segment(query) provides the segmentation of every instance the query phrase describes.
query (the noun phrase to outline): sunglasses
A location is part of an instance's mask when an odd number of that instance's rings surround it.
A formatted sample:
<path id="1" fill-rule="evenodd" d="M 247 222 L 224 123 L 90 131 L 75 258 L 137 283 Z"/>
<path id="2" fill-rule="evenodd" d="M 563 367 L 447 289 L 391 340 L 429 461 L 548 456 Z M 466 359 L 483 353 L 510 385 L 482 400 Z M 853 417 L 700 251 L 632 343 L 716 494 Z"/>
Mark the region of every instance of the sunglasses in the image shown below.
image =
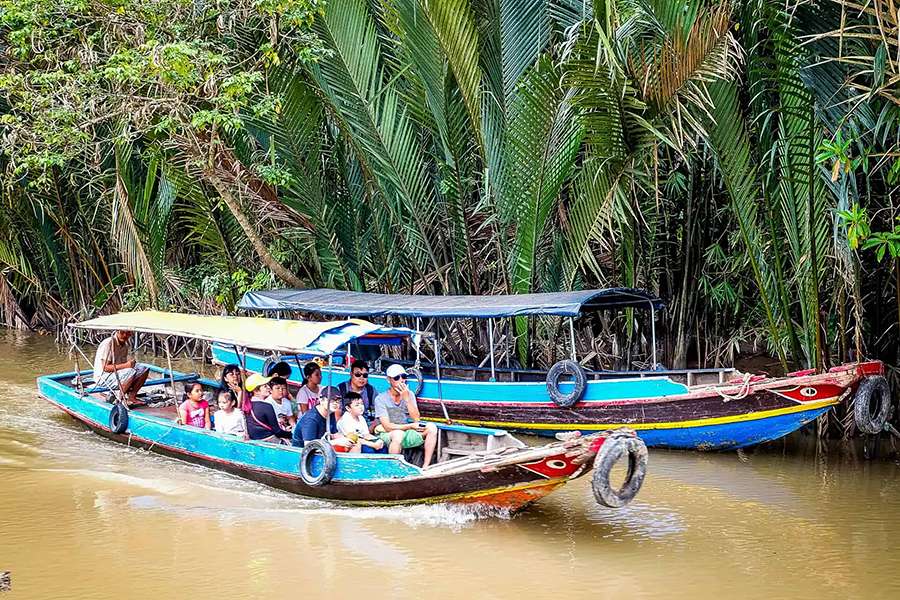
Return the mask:
<path id="1" fill-rule="evenodd" d="M 367 379 L 369 376 L 369 374 L 364 372 L 360 373 L 354 373 L 353 376 Z"/>
<path id="2" fill-rule="evenodd" d="M 408 379 L 408 375 L 404 373 L 393 377 L 391 378 L 395 381 L 406 380 Z"/>

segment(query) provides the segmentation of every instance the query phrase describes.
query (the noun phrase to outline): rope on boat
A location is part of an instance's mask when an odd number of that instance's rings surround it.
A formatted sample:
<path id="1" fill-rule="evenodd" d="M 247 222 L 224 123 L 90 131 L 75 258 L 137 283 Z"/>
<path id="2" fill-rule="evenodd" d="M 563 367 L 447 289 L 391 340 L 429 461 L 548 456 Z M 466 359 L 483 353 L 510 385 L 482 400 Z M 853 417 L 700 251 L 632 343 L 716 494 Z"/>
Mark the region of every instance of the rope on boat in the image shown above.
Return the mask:
<path id="1" fill-rule="evenodd" d="M 147 452 L 151 452 L 156 443 L 160 441 L 169 434 L 174 427 L 178 424 L 175 420 L 169 427 L 158 439 L 154 440 L 151 444 L 147 449 Z"/>
<path id="2" fill-rule="evenodd" d="M 746 397 L 750 394 L 751 382 L 752 374 L 748 372 L 744 374 L 742 382 L 738 390 L 737 394 L 732 395 L 725 392 L 717 386 L 715 390 L 726 402 L 731 401 L 740 400 Z"/>
<path id="3" fill-rule="evenodd" d="M 78 361 L 78 355 L 80 353 L 90 367 L 91 361 L 84 353 L 78 345 L 78 344 L 74 329 L 70 329 L 69 331 L 70 351 L 69 349 L 70 355 L 74 354 L 76 375 L 73 381 L 79 393 L 79 397 L 83 397 L 87 394 L 85 392 L 84 381 L 81 375 L 80 365 Z"/>
<path id="4" fill-rule="evenodd" d="M 900 438 L 900 433 L 890 422 L 886 422 L 884 426 L 884 431 L 888 432 L 895 437 Z"/>

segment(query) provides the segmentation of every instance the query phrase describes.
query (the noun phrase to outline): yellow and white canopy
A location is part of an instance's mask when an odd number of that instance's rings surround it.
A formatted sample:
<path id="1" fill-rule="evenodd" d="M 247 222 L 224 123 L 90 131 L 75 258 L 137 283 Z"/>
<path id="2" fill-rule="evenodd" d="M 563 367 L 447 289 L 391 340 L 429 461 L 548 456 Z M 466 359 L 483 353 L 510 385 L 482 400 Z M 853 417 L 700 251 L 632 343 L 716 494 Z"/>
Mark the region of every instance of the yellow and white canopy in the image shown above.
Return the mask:
<path id="1" fill-rule="evenodd" d="M 289 353 L 306 353 L 326 356 L 350 342 L 363 337 L 411 337 L 417 344 L 420 333 L 410 329 L 386 327 L 358 319 L 325 322 L 317 321 L 281 320 L 257 317 L 201 315 L 155 311 L 137 311 L 107 315 L 70 325 L 74 328 L 96 330 L 124 330 L 163 335 L 172 335 L 213 341 L 245 348 L 254 348 Z"/>

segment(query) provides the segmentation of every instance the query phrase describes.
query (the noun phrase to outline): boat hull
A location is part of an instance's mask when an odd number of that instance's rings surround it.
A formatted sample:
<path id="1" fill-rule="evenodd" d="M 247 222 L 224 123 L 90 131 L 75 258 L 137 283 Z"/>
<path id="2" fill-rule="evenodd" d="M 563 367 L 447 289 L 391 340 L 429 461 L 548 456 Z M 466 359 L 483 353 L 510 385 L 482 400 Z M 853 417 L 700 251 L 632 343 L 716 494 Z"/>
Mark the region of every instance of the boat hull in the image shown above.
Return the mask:
<path id="1" fill-rule="evenodd" d="M 588 468 L 571 460 L 562 446 L 551 453 L 519 464 L 500 464 L 496 468 L 470 469 L 460 472 L 445 472 L 432 476 L 428 472 L 406 462 L 398 455 L 337 454 L 338 464 L 332 483 L 316 487 L 307 485 L 299 475 L 300 449 L 259 442 L 245 442 L 234 437 L 183 426 L 155 416 L 129 410 L 128 431 L 117 435 L 107 426 L 111 406 L 89 395 L 82 396 L 61 381 L 75 376 L 75 372 L 38 378 L 39 393 L 45 399 L 97 434 L 113 441 L 230 473 L 276 488 L 303 496 L 359 505 L 386 505 L 446 502 L 485 506 L 511 511 L 521 510 L 574 477 L 582 475 Z M 548 472 L 544 466 L 549 463 L 555 466 L 556 472 Z"/>
<path id="2" fill-rule="evenodd" d="M 753 414 L 748 415 L 747 419 L 731 422 L 704 425 L 698 424 L 682 427 L 675 425 L 663 428 L 653 428 L 642 429 L 640 424 L 628 426 L 635 430 L 648 447 L 694 450 L 733 450 L 752 446 L 762 443 L 779 439 L 803 427 L 830 410 L 830 406 L 799 411 L 800 412 L 755 418 Z M 527 429 L 535 425 L 521 424 L 515 429 L 521 432 L 541 436 L 554 435 L 562 431 L 580 431 L 589 434 L 593 430 L 577 424 L 565 429 L 548 428 L 538 429 Z M 490 421 L 464 420 L 468 424 L 482 424 Z"/>
<path id="3" fill-rule="evenodd" d="M 688 387 L 663 375 L 589 380 L 581 401 L 570 408 L 559 407 L 551 401 L 544 382 L 502 382 L 444 379 L 439 387 L 434 379 L 426 378 L 418 402 L 424 419 L 443 420 L 446 413 L 454 423 L 485 427 L 494 427 L 544 436 L 571 431 L 588 433 L 626 427 L 635 430 L 648 446 L 698 450 L 728 450 L 742 448 L 778 439 L 798 430 L 835 406 L 865 377 L 883 373 L 882 363 L 875 361 L 837 367 L 826 373 L 800 373 L 780 378 L 745 378 L 731 383 Z M 346 369 L 323 369 L 323 382 L 336 384 L 348 380 Z M 237 362 L 237 356 L 226 348 L 213 345 L 214 360 L 221 364 Z M 248 370 L 260 372 L 265 358 L 249 352 L 245 358 Z M 371 374 L 369 381 L 378 390 L 388 389 L 383 375 Z"/>

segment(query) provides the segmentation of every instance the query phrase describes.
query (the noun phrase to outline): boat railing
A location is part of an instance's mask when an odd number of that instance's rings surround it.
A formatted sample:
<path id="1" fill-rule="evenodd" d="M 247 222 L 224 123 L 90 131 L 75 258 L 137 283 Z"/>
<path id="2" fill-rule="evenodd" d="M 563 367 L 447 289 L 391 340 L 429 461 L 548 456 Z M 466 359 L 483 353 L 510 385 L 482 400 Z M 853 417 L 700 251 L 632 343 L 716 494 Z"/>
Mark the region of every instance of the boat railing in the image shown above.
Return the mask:
<path id="1" fill-rule="evenodd" d="M 690 386 L 704 384 L 723 383 L 732 378 L 737 371 L 732 367 L 710 368 L 651 370 L 586 370 L 588 379 L 596 380 L 626 378 L 669 377 L 674 381 Z M 445 378 L 466 378 L 478 380 L 489 380 L 491 373 L 491 368 L 471 365 L 458 365 L 441 363 L 441 375 Z M 536 369 L 525 369 L 509 367 L 495 367 L 494 371 L 497 381 L 524 382 L 545 380 L 548 371 Z M 411 360 L 401 360 L 385 357 L 381 360 L 383 368 L 392 363 L 397 363 L 408 367 L 416 363 Z M 434 364 L 429 361 L 421 361 L 420 367 L 425 374 L 434 375 Z"/>

